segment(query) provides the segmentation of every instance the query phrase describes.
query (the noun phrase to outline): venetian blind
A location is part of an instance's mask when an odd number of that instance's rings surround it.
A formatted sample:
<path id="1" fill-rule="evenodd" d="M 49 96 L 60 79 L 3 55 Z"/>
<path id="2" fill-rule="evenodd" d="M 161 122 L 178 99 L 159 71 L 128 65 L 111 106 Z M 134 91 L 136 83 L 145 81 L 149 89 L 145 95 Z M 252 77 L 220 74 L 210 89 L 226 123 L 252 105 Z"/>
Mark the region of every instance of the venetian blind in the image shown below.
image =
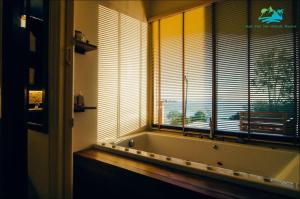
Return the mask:
<path id="1" fill-rule="evenodd" d="M 251 5 L 252 6 L 251 21 L 252 25 L 269 25 L 265 23 L 262 23 L 257 19 L 261 13 L 259 12 L 263 8 L 268 8 L 272 7 L 273 15 L 283 10 L 283 18 L 282 22 L 270 23 L 270 27 L 252 28 L 250 36 L 250 90 L 251 112 L 255 113 L 257 112 L 271 114 L 274 121 L 268 121 L 269 124 L 265 126 L 264 132 L 269 134 L 282 135 L 289 135 L 293 136 L 296 132 L 297 114 L 297 83 L 299 80 L 297 77 L 297 68 L 299 68 L 297 60 L 297 47 L 295 46 L 293 28 L 288 28 L 287 25 L 291 26 L 293 22 L 292 18 L 293 14 L 293 4 L 292 0 L 283 1 L 275 0 L 264 1 L 254 0 Z M 255 119 L 258 115 L 254 114 L 251 119 L 253 123 L 249 130 L 253 133 L 260 133 L 261 128 L 255 124 Z M 284 121 L 282 125 L 272 123 L 277 120 Z"/>
<path id="2" fill-rule="evenodd" d="M 212 6 L 207 6 L 194 9 L 185 13 L 184 22 L 184 39 L 185 81 L 185 91 L 186 95 L 185 98 L 186 112 L 185 127 L 203 129 L 209 129 L 209 122 L 212 110 Z"/>
<path id="3" fill-rule="evenodd" d="M 160 98 L 161 104 L 162 124 L 170 124 L 176 126 L 182 126 L 182 75 L 183 71 L 182 66 L 182 15 L 180 14 L 172 17 L 167 18 L 160 21 L 160 62 L 161 60 L 160 74 L 161 80 L 160 79 L 161 100 Z"/>
<path id="4" fill-rule="evenodd" d="M 174 16 L 168 17 L 152 23 L 152 54 L 153 76 L 153 123 L 157 125 L 179 127 L 183 126 L 183 118 L 185 112 L 185 128 L 200 128 L 205 129 L 209 128 L 209 119 L 211 115 L 211 105 L 212 73 L 211 69 L 212 61 L 211 8 L 211 6 L 194 9 L 183 14 L 179 14 Z"/>
<path id="5" fill-rule="evenodd" d="M 223 131 L 240 132 L 239 121 L 240 112 L 247 111 L 248 101 L 248 69 L 247 65 L 248 61 L 247 54 L 247 31 L 246 27 L 247 21 L 247 1 L 237 1 L 232 0 L 221 2 L 216 4 L 216 20 L 215 24 L 216 28 L 216 59 L 217 99 L 217 130 Z"/>
<path id="6" fill-rule="evenodd" d="M 266 1 L 253 0 L 247 9 L 247 1 L 232 1 L 216 3 L 216 39 L 217 43 L 216 47 L 217 53 L 216 57 L 217 65 L 217 130 L 229 132 L 250 133 L 249 135 L 294 136 L 297 131 L 296 126 L 298 122 L 297 106 L 297 100 L 299 97 L 298 85 L 299 80 L 298 69 L 298 56 L 296 44 L 296 38 L 292 28 L 286 26 L 293 26 L 292 15 L 293 11 L 292 6 L 292 1 L 287 1 L 283 2 L 274 0 Z M 279 12 L 284 11 L 284 16 L 282 22 L 265 22 L 259 21 L 259 17 L 263 15 L 264 9 L 273 14 Z M 247 27 L 249 15 L 251 17 L 249 27 Z"/>
<path id="7" fill-rule="evenodd" d="M 299 22 L 299 2 L 290 0 L 286 1 L 273 0 L 263 1 L 258 0 L 248 1 L 242 1 L 228 0 L 215 3 L 211 6 L 198 8 L 177 15 L 152 22 L 152 54 L 153 76 L 153 124 L 160 127 L 180 129 L 183 125 L 182 117 L 186 116 L 184 126 L 188 130 L 209 129 L 209 119 L 212 114 L 212 105 L 216 104 L 215 110 L 216 120 L 214 124 L 216 134 L 223 134 L 241 136 L 246 136 L 250 138 L 267 139 L 289 141 L 299 136 L 299 52 L 299 32 L 295 28 Z M 264 20 L 278 20 L 283 15 L 283 21 L 269 23 Z M 267 15 L 261 22 L 259 18 L 265 14 Z M 217 70 L 212 70 L 214 62 Z"/>
<path id="8" fill-rule="evenodd" d="M 147 24 L 131 17 L 99 5 L 98 32 L 98 117 L 97 121 L 98 127 L 98 140 L 104 139 L 115 138 L 138 130 L 146 125 L 147 76 Z"/>
<path id="9" fill-rule="evenodd" d="M 182 26 L 183 24 L 182 19 L 182 14 L 172 16 L 153 23 L 152 24 L 153 33 L 152 31 L 152 53 L 153 75 L 154 90 L 153 91 L 153 120 L 155 124 L 178 126 L 182 126 L 182 75 L 183 71 L 182 60 Z"/>

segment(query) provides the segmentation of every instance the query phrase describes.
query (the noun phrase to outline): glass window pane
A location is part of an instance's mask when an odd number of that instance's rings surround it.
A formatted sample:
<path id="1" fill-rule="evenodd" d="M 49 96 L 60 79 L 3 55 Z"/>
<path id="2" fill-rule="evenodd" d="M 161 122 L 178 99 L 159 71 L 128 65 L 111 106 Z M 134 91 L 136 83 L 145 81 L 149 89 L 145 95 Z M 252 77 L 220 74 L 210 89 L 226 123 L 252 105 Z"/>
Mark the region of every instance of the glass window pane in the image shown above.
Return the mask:
<path id="1" fill-rule="evenodd" d="M 250 43 L 250 76 L 251 82 L 250 86 L 251 106 L 251 119 L 250 128 L 252 133 L 259 133 L 293 135 L 295 131 L 296 120 L 295 95 L 294 56 L 294 44 L 293 29 L 284 27 L 287 25 L 292 25 L 292 1 L 269 1 L 262 1 L 254 0 L 252 3 L 252 24 L 261 28 L 252 28 Z M 278 27 L 276 29 L 274 25 Z"/>
<path id="2" fill-rule="evenodd" d="M 161 65 L 160 69 L 161 73 L 161 97 L 160 101 L 161 105 L 161 111 L 160 111 L 162 120 L 161 123 L 165 125 L 182 126 L 182 36 L 183 32 L 182 21 L 182 13 L 168 18 L 162 19 L 160 23 L 160 27 L 161 61 Z"/>
<path id="3" fill-rule="evenodd" d="M 217 130 L 235 132 L 245 131 L 240 128 L 240 112 L 247 111 L 248 101 L 248 86 L 247 43 L 247 31 L 246 27 L 247 22 L 246 1 L 236 1 L 233 0 L 229 1 L 221 2 L 216 5 L 216 43 L 217 80 Z"/>
<path id="4" fill-rule="evenodd" d="M 185 126 L 192 128 L 209 129 L 209 120 L 211 116 L 212 100 L 212 28 L 212 9 L 210 5 L 206 7 L 202 7 L 189 11 L 185 13 L 185 30 L 184 34 L 185 40 L 185 84 L 186 94 L 185 98 L 186 104 L 186 119 Z"/>

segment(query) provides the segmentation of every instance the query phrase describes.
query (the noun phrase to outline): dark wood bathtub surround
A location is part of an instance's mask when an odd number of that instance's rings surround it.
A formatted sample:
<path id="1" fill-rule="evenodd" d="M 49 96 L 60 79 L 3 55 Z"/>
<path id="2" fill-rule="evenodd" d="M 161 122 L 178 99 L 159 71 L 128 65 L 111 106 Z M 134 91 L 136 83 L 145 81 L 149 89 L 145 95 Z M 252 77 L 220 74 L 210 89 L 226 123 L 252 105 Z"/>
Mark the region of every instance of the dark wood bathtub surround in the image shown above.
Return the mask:
<path id="1" fill-rule="evenodd" d="M 224 182 L 206 177 L 201 177 L 194 175 L 152 164 L 101 151 L 94 149 L 87 149 L 74 154 L 74 198 L 100 198 L 104 197 L 115 198 L 179 198 L 187 199 L 200 198 L 239 198 L 244 199 L 257 198 L 272 198 L 276 199 L 288 197 L 251 188 Z"/>

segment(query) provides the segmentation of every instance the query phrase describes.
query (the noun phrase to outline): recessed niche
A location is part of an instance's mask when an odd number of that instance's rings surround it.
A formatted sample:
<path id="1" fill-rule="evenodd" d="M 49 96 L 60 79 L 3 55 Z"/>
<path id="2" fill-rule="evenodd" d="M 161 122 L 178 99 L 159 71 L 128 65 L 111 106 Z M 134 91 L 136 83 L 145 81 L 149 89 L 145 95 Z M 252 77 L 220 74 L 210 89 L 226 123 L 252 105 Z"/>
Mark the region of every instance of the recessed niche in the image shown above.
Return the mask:
<path id="1" fill-rule="evenodd" d="M 30 40 L 29 45 L 30 51 L 35 52 L 36 52 L 36 38 L 32 32 L 29 33 Z"/>

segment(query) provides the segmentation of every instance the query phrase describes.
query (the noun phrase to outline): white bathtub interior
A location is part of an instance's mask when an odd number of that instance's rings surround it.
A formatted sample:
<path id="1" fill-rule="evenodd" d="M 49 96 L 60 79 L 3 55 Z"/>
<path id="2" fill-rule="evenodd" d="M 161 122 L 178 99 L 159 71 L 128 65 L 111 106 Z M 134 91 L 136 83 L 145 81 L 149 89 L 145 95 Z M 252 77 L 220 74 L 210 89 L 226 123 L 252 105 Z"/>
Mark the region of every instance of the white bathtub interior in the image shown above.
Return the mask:
<path id="1" fill-rule="evenodd" d="M 131 157 L 185 170 L 197 174 L 210 176 L 235 182 L 234 181 L 262 189 L 299 197 L 300 193 L 300 187 L 299 183 L 300 179 L 300 155 L 299 150 L 291 148 L 258 146 L 254 145 L 212 140 L 204 138 L 198 138 L 183 136 L 182 134 L 165 132 L 144 132 L 122 137 L 116 140 L 102 140 L 94 146 L 99 149 L 125 155 Z M 134 147 L 129 147 L 129 141 L 134 140 Z"/>
<path id="2" fill-rule="evenodd" d="M 134 148 L 143 151 L 149 152 L 196 162 L 204 163 L 209 165 L 222 167 L 237 171 L 240 171 L 277 179 L 292 182 L 299 183 L 300 156 L 298 152 L 285 149 L 271 148 L 235 143 L 231 143 L 220 141 L 187 137 L 180 135 L 175 135 L 152 132 L 147 132 L 130 137 L 123 140 L 118 143 L 119 146 L 128 147 L 128 143 L 129 139 L 133 139 L 135 144 Z"/>

